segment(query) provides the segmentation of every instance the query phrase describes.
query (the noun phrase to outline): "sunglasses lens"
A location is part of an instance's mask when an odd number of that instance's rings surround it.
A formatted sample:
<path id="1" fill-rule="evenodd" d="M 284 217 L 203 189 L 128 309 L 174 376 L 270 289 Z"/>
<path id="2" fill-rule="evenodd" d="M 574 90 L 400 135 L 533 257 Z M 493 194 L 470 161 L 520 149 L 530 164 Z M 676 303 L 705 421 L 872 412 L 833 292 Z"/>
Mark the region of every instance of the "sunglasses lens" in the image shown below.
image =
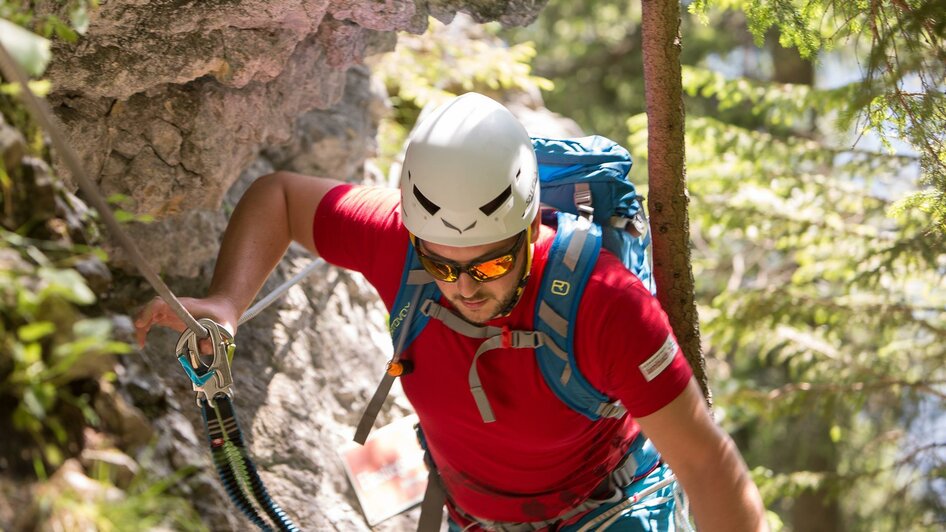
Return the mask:
<path id="1" fill-rule="evenodd" d="M 419 258 L 422 265 L 429 274 L 440 281 L 451 282 L 455 281 L 458 277 L 458 273 L 453 266 L 436 261 L 421 255 Z"/>
<path id="2" fill-rule="evenodd" d="M 478 275 L 474 277 L 479 281 L 484 281 L 498 278 L 504 275 L 510 271 L 514 264 L 514 255 L 509 254 L 474 265 L 470 270 Z"/>

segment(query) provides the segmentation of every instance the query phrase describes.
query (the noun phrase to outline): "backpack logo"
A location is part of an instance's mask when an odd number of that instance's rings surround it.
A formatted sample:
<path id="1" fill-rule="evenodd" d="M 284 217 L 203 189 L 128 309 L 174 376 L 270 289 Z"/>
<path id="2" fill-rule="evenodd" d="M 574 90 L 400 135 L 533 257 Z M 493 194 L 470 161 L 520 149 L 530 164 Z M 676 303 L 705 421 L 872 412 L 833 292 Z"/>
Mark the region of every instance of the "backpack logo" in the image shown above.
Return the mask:
<path id="1" fill-rule="evenodd" d="M 563 296 L 567 295 L 570 289 L 570 284 L 566 281 L 555 279 L 552 283 L 551 288 L 551 292 L 556 295 Z"/>
<path id="2" fill-rule="evenodd" d="M 411 304 L 408 302 L 400 311 L 397 315 L 391 316 L 389 328 L 390 332 L 392 333 L 399 327 L 401 323 L 408 315 Z"/>

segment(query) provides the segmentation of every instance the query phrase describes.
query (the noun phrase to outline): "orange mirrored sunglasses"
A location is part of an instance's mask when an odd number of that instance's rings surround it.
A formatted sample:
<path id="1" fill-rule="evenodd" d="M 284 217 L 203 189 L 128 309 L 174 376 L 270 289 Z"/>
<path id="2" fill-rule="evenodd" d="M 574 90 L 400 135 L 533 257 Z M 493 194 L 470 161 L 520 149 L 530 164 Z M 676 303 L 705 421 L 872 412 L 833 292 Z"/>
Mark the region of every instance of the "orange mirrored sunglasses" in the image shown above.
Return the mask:
<path id="1" fill-rule="evenodd" d="M 422 252 L 419 246 L 419 240 L 412 236 L 412 240 L 419 259 L 425 270 L 437 280 L 452 283 L 457 281 L 461 273 L 465 272 L 476 281 L 481 282 L 493 281 L 509 273 L 515 267 L 517 254 L 527 232 L 522 231 L 509 249 L 498 253 L 491 258 L 481 259 L 476 262 L 463 264 L 441 258 L 432 257 Z"/>

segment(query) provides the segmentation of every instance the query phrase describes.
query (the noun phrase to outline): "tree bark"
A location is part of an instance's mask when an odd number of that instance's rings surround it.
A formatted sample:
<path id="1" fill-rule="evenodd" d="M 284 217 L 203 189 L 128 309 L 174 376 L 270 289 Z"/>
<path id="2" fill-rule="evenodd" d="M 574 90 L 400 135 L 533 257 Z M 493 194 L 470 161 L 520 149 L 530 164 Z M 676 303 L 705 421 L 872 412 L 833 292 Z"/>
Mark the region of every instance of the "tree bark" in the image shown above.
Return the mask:
<path id="1" fill-rule="evenodd" d="M 701 350 L 698 317 L 695 301 L 694 281 L 690 261 L 688 202 L 685 179 L 684 112 L 681 71 L 680 0 L 642 0 L 642 38 L 646 107 L 648 119 L 648 150 L 649 208 L 653 233 L 653 257 L 658 299 L 669 317 L 671 325 L 709 404 L 713 402 L 705 371 L 705 363 Z"/>

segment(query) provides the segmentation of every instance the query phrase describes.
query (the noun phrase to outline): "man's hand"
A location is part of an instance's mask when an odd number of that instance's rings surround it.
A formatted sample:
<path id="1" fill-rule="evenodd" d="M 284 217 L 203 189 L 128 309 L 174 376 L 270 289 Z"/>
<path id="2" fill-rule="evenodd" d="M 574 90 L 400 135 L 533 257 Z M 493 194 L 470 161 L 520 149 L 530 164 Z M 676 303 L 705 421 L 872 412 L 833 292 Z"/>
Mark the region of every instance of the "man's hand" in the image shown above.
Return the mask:
<path id="1" fill-rule="evenodd" d="M 136 333 L 136 338 L 140 347 L 144 347 L 147 334 L 153 326 L 161 326 L 171 328 L 179 332 L 183 332 L 187 325 L 173 312 L 168 304 L 160 297 L 155 297 L 136 316 L 134 322 Z M 179 298 L 180 303 L 197 319 L 202 318 L 209 318 L 220 324 L 232 334 L 235 334 L 239 318 L 239 313 L 232 303 L 221 297 L 212 297 L 204 299 L 188 298 Z"/>

